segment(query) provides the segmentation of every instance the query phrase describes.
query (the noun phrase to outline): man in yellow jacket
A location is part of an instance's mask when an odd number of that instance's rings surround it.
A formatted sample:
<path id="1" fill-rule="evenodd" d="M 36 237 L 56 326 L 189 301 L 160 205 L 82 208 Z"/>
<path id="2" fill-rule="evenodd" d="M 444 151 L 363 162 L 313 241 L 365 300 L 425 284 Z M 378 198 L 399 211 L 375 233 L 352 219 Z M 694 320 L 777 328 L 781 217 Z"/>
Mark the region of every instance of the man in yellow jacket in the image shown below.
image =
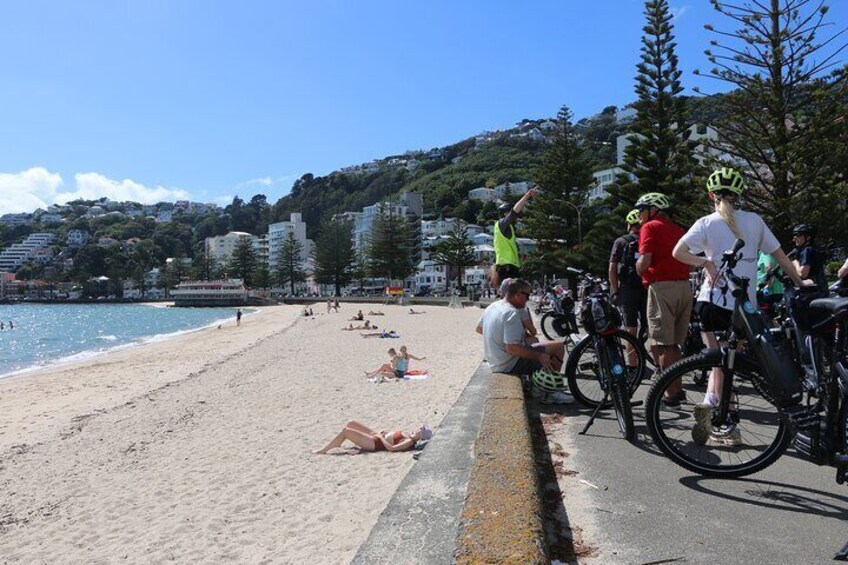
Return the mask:
<path id="1" fill-rule="evenodd" d="M 503 204 L 499 209 L 503 217 L 494 225 L 495 272 L 492 278 L 492 285 L 496 290 L 502 281 L 508 278 L 520 278 L 520 260 L 515 225 L 529 199 L 539 194 L 539 189 L 535 187 L 529 190 L 511 207 L 507 204 Z"/>

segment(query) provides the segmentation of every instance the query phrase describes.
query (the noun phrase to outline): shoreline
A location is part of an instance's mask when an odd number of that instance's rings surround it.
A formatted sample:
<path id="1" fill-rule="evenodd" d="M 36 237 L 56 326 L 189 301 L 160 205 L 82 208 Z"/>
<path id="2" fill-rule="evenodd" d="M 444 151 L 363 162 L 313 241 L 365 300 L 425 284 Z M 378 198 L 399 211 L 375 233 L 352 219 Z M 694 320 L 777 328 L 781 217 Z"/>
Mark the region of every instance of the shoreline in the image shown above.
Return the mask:
<path id="1" fill-rule="evenodd" d="M 60 370 L 77 363 L 82 363 L 125 350 L 173 339 L 177 339 L 181 336 L 227 324 L 233 317 L 227 316 L 200 326 L 161 334 L 153 334 L 134 337 L 130 341 L 101 349 L 86 349 L 43 362 L 0 374 L 0 381 L 17 376 L 44 371 Z M 173 302 L 148 302 L 136 304 L 156 308 L 166 308 L 173 307 Z M 261 307 L 248 307 L 243 310 L 245 318 L 260 312 Z"/>
<path id="2" fill-rule="evenodd" d="M 361 305 L 345 304 L 340 313 L 301 317 L 301 306 L 273 306 L 224 330 L 209 329 L 91 360 L 57 371 L 43 371 L 0 380 L 0 505 L 4 519 L 0 526 L 0 551 L 9 562 L 124 561 L 142 563 L 174 559 L 185 562 L 295 562 L 350 563 L 414 462 L 413 453 L 356 454 L 350 447 L 331 455 L 312 455 L 350 419 L 387 429 L 410 429 L 425 421 L 436 429 L 467 386 L 482 356 L 482 344 L 474 332 L 480 309 L 426 308 L 427 315 L 409 315 L 405 306 L 382 305 L 385 315 L 370 319 L 382 329 L 394 329 L 403 339 L 363 339 L 358 332 L 340 331 Z M 373 384 L 361 375 L 386 360 L 386 348 L 404 345 L 427 360 L 411 367 L 429 371 L 427 379 Z M 362 303 L 364 312 L 375 305 Z"/>

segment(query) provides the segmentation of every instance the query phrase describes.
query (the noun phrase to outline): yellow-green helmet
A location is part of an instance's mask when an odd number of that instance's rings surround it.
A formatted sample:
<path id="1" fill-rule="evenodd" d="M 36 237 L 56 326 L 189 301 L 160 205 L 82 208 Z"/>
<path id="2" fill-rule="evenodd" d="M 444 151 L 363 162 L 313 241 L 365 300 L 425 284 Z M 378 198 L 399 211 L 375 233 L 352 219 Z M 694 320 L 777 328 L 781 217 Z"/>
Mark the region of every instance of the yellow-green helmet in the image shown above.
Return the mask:
<path id="1" fill-rule="evenodd" d="M 738 196 L 742 195 L 745 189 L 744 179 L 740 173 L 734 169 L 729 167 L 723 167 L 714 171 L 708 178 L 706 185 L 708 192 L 730 192 Z"/>
<path id="2" fill-rule="evenodd" d="M 637 209 L 632 209 L 626 216 L 626 223 L 629 225 L 637 224 L 640 223 L 640 211 Z"/>
<path id="3" fill-rule="evenodd" d="M 564 376 L 558 373 L 541 369 L 534 372 L 531 376 L 531 382 L 541 389 L 547 392 L 556 392 L 564 390 L 566 387 L 566 382 Z"/>
<path id="4" fill-rule="evenodd" d="M 670 203 L 666 195 L 658 192 L 653 192 L 641 195 L 634 206 L 637 209 L 645 209 L 653 206 L 659 209 L 666 209 L 670 207 Z"/>

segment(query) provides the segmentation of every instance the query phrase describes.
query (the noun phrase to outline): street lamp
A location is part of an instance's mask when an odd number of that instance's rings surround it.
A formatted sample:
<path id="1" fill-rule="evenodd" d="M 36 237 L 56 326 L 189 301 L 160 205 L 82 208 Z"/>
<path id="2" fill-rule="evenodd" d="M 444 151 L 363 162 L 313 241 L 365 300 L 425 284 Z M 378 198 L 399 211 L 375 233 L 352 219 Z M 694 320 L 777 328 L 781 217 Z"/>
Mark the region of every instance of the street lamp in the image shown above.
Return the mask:
<path id="1" fill-rule="evenodd" d="M 582 244 L 582 212 L 583 208 L 587 206 L 588 202 L 589 201 L 585 201 L 578 206 L 567 200 L 564 201 L 564 202 L 575 209 L 577 213 L 578 227 L 578 245 Z M 580 189 L 577 187 L 572 187 L 572 192 L 576 192 Z"/>

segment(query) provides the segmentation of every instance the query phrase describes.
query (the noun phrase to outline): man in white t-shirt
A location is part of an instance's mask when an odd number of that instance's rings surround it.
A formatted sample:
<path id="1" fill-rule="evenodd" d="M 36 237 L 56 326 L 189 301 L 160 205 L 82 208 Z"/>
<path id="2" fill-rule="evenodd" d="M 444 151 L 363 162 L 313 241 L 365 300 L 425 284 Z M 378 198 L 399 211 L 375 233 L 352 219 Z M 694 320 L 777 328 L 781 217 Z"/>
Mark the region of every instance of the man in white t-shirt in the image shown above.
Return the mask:
<path id="1" fill-rule="evenodd" d="M 527 344 L 525 327 L 522 321 L 521 310 L 525 309 L 531 292 L 531 287 L 528 282 L 520 279 L 515 279 L 507 285 L 505 297 L 489 305 L 484 312 L 475 330 L 484 337 L 484 353 L 492 371 L 520 375 L 530 375 L 541 369 L 550 372 L 559 373 L 564 358 L 564 344 L 560 342 L 543 342 Z M 565 403 L 573 401 L 571 395 L 561 394 L 555 401 Z"/>

